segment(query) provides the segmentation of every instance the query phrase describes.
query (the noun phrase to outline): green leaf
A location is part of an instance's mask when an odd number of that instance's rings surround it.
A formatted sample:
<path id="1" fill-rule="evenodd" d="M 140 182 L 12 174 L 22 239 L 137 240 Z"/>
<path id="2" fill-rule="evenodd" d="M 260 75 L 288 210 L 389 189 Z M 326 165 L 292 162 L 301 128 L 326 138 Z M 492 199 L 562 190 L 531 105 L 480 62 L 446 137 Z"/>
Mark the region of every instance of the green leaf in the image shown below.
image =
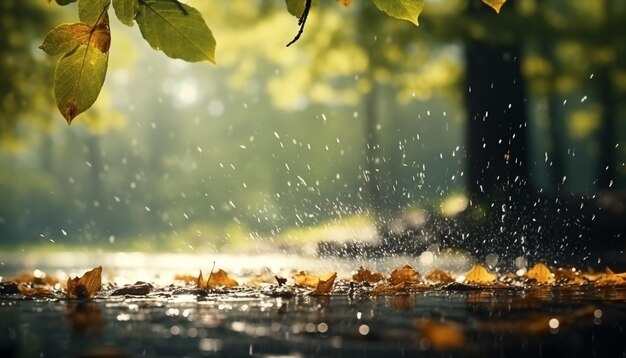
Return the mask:
<path id="1" fill-rule="evenodd" d="M 106 14 L 90 30 L 90 35 L 87 40 L 82 42 L 72 51 L 65 54 L 59 62 L 55 71 L 54 90 L 57 107 L 69 124 L 75 117 L 92 106 L 99 94 L 105 79 L 108 63 L 108 51 L 110 44 L 109 20 Z M 58 47 L 50 46 L 57 51 L 64 46 L 59 45 Z"/>
<path id="2" fill-rule="evenodd" d="M 74 50 L 81 45 L 85 45 L 91 42 L 91 45 L 103 52 L 108 52 L 110 44 L 110 31 L 106 25 L 100 24 L 93 27 L 84 23 L 74 23 L 72 24 L 63 24 L 56 27 L 49 32 L 40 48 L 48 54 L 53 56 L 70 52 Z"/>
<path id="3" fill-rule="evenodd" d="M 79 17 L 80 21 L 89 24 L 95 24 L 102 16 L 108 9 L 109 3 L 110 5 L 110 0 L 78 0 L 78 7 Z"/>
<path id="4" fill-rule="evenodd" d="M 210 30 L 199 12 L 190 6 L 171 0 L 142 0 L 135 19 L 139 26 L 143 37 L 154 49 L 163 51 L 169 57 L 182 59 L 189 62 L 195 62 L 205 60 L 215 63 L 215 52 L 216 42 Z"/>
<path id="5" fill-rule="evenodd" d="M 418 18 L 423 8 L 424 0 L 373 0 L 376 6 L 382 11 L 395 18 L 409 21 L 413 23 L 417 26 L 419 25 Z"/>
<path id="6" fill-rule="evenodd" d="M 133 26 L 133 22 L 139 6 L 138 0 L 112 0 L 112 4 L 116 15 L 119 20 L 124 24 L 128 26 Z"/>
<path id="7" fill-rule="evenodd" d="M 304 12 L 306 0 L 285 0 L 288 12 L 294 16 L 299 18 L 303 13 Z"/>

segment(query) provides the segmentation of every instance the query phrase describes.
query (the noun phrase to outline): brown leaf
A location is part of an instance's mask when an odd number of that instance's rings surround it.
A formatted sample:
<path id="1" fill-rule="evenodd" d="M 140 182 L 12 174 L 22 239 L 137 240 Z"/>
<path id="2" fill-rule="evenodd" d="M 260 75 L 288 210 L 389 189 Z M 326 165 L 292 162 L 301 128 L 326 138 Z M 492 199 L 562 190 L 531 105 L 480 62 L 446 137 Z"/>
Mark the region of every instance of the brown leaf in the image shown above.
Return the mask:
<path id="1" fill-rule="evenodd" d="M 180 281 L 186 283 L 184 284 L 196 283 L 198 282 L 198 278 L 192 275 L 184 274 L 176 274 L 174 277 L 174 281 Z"/>
<path id="2" fill-rule="evenodd" d="M 281 287 L 286 284 L 287 280 L 288 279 L 275 275 L 277 276 L 274 276 L 276 280 L 279 287 Z"/>
<path id="3" fill-rule="evenodd" d="M 546 284 L 550 284 L 554 283 L 554 275 L 545 264 L 541 263 L 537 263 L 528 271 L 526 275 L 529 279 L 533 279 L 539 283 Z"/>
<path id="4" fill-rule="evenodd" d="M 229 277 L 227 273 L 220 268 L 217 272 L 213 272 L 210 276 L 209 280 L 207 283 L 206 288 L 208 289 L 212 287 L 222 286 L 223 287 L 234 287 L 239 286 L 237 282 Z"/>
<path id="5" fill-rule="evenodd" d="M 293 280 L 295 281 L 295 285 L 301 287 L 305 287 L 316 288 L 320 280 L 327 280 L 336 273 L 332 272 L 321 275 L 317 276 L 318 275 L 313 275 L 305 271 L 300 271 L 300 272 L 292 276 Z"/>
<path id="6" fill-rule="evenodd" d="M 330 278 L 324 279 L 325 280 L 320 279 L 314 291 L 311 292 L 310 295 L 313 296 L 329 295 L 331 293 L 334 282 L 337 276 L 336 272 L 329 277 Z"/>
<path id="7" fill-rule="evenodd" d="M 409 265 L 405 265 L 404 267 L 398 268 L 392 271 L 389 280 L 390 284 L 395 285 L 405 282 L 408 283 L 419 283 L 420 279 L 419 273 Z"/>
<path id="8" fill-rule="evenodd" d="M 35 285 L 46 285 L 53 286 L 60 282 L 54 277 L 48 275 L 41 271 L 37 270 L 36 269 L 36 273 L 26 272 L 21 273 L 16 276 L 10 278 L 6 281 L 12 281 L 18 283 L 29 283 Z"/>
<path id="9" fill-rule="evenodd" d="M 67 284 L 67 297 L 70 299 L 76 299 L 91 298 L 100 290 L 102 285 L 101 283 L 102 265 L 87 272 L 81 277 L 69 278 Z"/>
<path id="10" fill-rule="evenodd" d="M 205 288 L 206 286 L 201 269 L 198 277 L 196 281 L 197 288 Z"/>
<path id="11" fill-rule="evenodd" d="M 353 280 L 357 282 L 363 282 L 376 283 L 381 281 L 384 280 L 384 276 L 381 274 L 377 272 L 373 272 L 367 269 L 362 266 L 360 266 L 357 272 L 357 273 L 352 276 Z"/>
<path id="12" fill-rule="evenodd" d="M 593 282 L 595 285 L 602 286 L 626 285 L 626 273 L 620 273 L 616 274 L 610 269 L 606 267 L 605 273 L 601 275 Z"/>
<path id="13" fill-rule="evenodd" d="M 458 323 L 443 321 L 437 321 L 430 319 L 419 319 L 416 323 L 417 328 L 423 339 L 425 339 L 432 349 L 439 351 L 450 350 L 461 348 L 465 343 L 465 337 L 462 326 Z"/>
<path id="14" fill-rule="evenodd" d="M 488 271 L 486 268 L 479 264 L 475 264 L 469 272 L 465 276 L 465 282 L 473 284 L 486 284 L 494 282 L 496 278 L 496 276 Z"/>
<path id="15" fill-rule="evenodd" d="M 23 284 L 19 284 L 18 287 L 19 293 L 25 296 L 35 298 L 52 298 L 56 297 L 54 293 L 47 287 L 36 286 L 34 287 L 29 287 Z"/>
<path id="16" fill-rule="evenodd" d="M 111 296 L 126 295 L 142 296 L 146 295 L 152 291 L 153 287 L 151 284 L 144 282 L 139 281 L 132 285 L 127 286 L 114 290 L 111 294 Z"/>
<path id="17" fill-rule="evenodd" d="M 392 295 L 400 293 L 404 293 L 408 292 L 408 287 L 409 285 L 405 282 L 398 283 L 400 284 L 392 285 L 387 283 L 383 283 L 379 284 L 373 288 L 370 292 L 370 294 L 375 295 Z"/>
<path id="18" fill-rule="evenodd" d="M 436 269 L 432 271 L 426 276 L 426 280 L 433 283 L 437 283 L 442 284 L 454 282 L 454 278 L 451 275 L 444 271 L 439 269 Z"/>
<path id="19" fill-rule="evenodd" d="M 569 268 L 559 268 L 554 272 L 555 278 L 555 283 L 563 285 L 580 285 L 587 284 L 588 280 L 581 276 L 580 271 L 575 271 Z"/>

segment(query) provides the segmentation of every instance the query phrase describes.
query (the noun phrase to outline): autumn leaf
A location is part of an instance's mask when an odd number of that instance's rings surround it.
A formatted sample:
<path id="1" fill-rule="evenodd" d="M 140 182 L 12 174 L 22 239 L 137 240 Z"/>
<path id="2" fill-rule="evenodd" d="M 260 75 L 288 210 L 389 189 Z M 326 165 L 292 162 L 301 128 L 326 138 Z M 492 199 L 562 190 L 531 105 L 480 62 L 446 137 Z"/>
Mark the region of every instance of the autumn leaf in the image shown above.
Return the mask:
<path id="1" fill-rule="evenodd" d="M 327 280 L 335 273 L 333 272 L 324 274 L 319 276 L 313 275 L 305 271 L 301 271 L 293 276 L 292 277 L 295 282 L 296 286 L 305 287 L 316 288 L 320 280 Z"/>
<path id="2" fill-rule="evenodd" d="M 25 272 L 12 277 L 6 280 L 10 282 L 21 283 L 30 283 L 34 285 L 46 285 L 53 286 L 60 282 L 55 277 L 47 275 L 44 272 L 38 271 L 36 275 L 30 272 Z"/>
<path id="3" fill-rule="evenodd" d="M 496 277 L 495 275 L 489 272 L 486 268 L 479 264 L 475 264 L 469 272 L 465 276 L 465 282 L 473 284 L 487 284 L 495 281 Z"/>
<path id="4" fill-rule="evenodd" d="M 492 8 L 497 12 L 495 13 L 499 13 L 501 8 L 506 1 L 507 0 L 482 0 L 483 2 Z"/>
<path id="5" fill-rule="evenodd" d="M 93 297 L 101 289 L 102 283 L 101 284 L 102 265 L 87 272 L 81 277 L 69 278 L 67 284 L 67 297 L 70 299 L 80 299 Z"/>
<path id="6" fill-rule="evenodd" d="M 392 295 L 402 293 L 409 293 L 410 284 L 406 282 L 402 282 L 394 285 L 387 283 L 381 283 L 374 287 L 370 292 L 370 294 L 375 295 Z"/>
<path id="7" fill-rule="evenodd" d="M 223 287 L 234 287 L 239 286 L 237 282 L 229 277 L 227 273 L 220 268 L 217 272 L 213 272 L 210 276 L 206 286 L 207 289 L 220 286 Z"/>
<path id="8" fill-rule="evenodd" d="M 454 282 L 454 278 L 444 271 L 439 269 L 436 269 L 432 271 L 426 276 L 426 280 L 433 283 L 443 284 L 448 283 Z"/>
<path id="9" fill-rule="evenodd" d="M 608 268 L 606 268 L 605 273 L 598 278 L 598 279 L 594 281 L 594 284 L 600 286 L 626 285 L 626 273 L 617 274 Z"/>
<path id="10" fill-rule="evenodd" d="M 581 276 L 580 272 L 573 270 L 569 268 L 559 268 L 554 272 L 555 278 L 555 283 L 563 285 L 563 284 L 570 285 L 580 285 L 587 284 L 588 280 Z"/>
<path id="11" fill-rule="evenodd" d="M 384 280 L 384 276 L 381 274 L 377 272 L 373 272 L 367 269 L 362 266 L 360 266 L 357 272 L 357 273 L 352 276 L 353 280 L 357 282 L 363 282 L 376 283 L 381 281 Z"/>
<path id="12" fill-rule="evenodd" d="M 47 287 L 38 286 L 30 287 L 24 284 L 19 284 L 18 287 L 19 293 L 25 296 L 33 298 L 52 298 L 56 297 L 54 293 Z"/>
<path id="13" fill-rule="evenodd" d="M 554 275 L 545 264 L 541 263 L 537 263 L 528 271 L 526 275 L 529 279 L 533 279 L 539 283 L 550 284 L 554 283 Z"/>
<path id="14" fill-rule="evenodd" d="M 311 292 L 310 295 L 313 296 L 329 295 L 331 293 L 334 282 L 337 276 L 336 272 L 334 272 L 331 276 L 325 279 L 320 279 L 314 291 Z"/>
<path id="15" fill-rule="evenodd" d="M 90 25 L 95 24 L 100 22 L 99 20 L 105 15 L 110 3 L 110 0 L 78 0 L 78 8 L 79 18 L 81 22 L 86 23 Z"/>
<path id="16" fill-rule="evenodd" d="M 418 26 L 418 17 L 422 11 L 424 3 L 424 0 L 373 0 L 378 9 L 395 18 L 409 21 Z"/>
<path id="17" fill-rule="evenodd" d="M 185 284 L 196 283 L 198 282 L 198 278 L 195 276 L 187 274 L 176 274 L 174 277 L 174 281 L 179 281 L 185 283 Z"/>
<path id="18" fill-rule="evenodd" d="M 390 276 L 389 281 L 392 285 L 395 285 L 406 282 L 407 283 L 419 283 L 420 279 L 419 273 L 409 265 L 405 265 L 404 267 L 398 268 L 392 271 Z"/>
<path id="19" fill-rule="evenodd" d="M 197 288 L 205 288 L 206 285 L 204 280 L 203 277 L 203 276 L 201 269 L 198 277 L 196 281 Z"/>
<path id="20" fill-rule="evenodd" d="M 125 295 L 142 296 L 146 295 L 152 291 L 153 287 L 151 284 L 144 282 L 139 281 L 132 285 L 130 285 L 114 290 L 111 294 L 111 296 Z"/>

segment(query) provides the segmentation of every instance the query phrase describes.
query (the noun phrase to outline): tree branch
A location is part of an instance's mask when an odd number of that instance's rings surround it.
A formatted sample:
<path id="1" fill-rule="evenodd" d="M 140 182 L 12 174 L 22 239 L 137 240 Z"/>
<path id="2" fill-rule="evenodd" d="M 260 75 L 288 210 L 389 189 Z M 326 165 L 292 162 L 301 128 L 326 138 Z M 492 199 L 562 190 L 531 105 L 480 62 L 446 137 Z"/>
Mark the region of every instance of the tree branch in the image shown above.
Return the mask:
<path id="1" fill-rule="evenodd" d="M 311 6 L 312 0 L 306 0 L 305 7 L 303 12 L 299 19 L 298 23 L 300 26 L 299 30 L 297 34 L 292 41 L 289 42 L 286 46 L 288 47 L 299 40 L 304 30 L 304 29 L 308 16 Z"/>

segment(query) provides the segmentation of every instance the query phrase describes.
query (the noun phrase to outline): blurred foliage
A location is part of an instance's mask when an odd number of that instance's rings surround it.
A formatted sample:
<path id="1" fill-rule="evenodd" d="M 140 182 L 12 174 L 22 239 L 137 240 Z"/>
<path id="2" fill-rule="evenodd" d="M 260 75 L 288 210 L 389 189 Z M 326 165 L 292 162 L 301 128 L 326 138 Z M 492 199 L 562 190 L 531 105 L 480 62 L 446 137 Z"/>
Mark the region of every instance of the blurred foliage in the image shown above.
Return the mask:
<path id="1" fill-rule="evenodd" d="M 40 1 L 1 0 L 0 85 L 2 98 L 0 144 L 4 147 L 26 142 L 21 151 L 0 153 L 0 242 L 77 242 L 121 248 L 195 252 L 254 246 L 261 248 L 303 238 L 313 241 L 337 234 L 333 225 L 347 218 L 346 226 L 363 227 L 372 222 L 363 199 L 367 188 L 362 166 L 366 147 L 365 108 L 375 86 L 378 106 L 377 126 L 383 205 L 397 211 L 422 205 L 452 213 L 467 204 L 462 194 L 464 175 L 463 42 L 470 36 L 497 42 L 518 41 L 524 49 L 523 68 L 529 86 L 527 101 L 531 115 L 533 177 L 539 187 L 554 185 L 546 179 L 554 149 L 550 132 L 556 122 L 565 157 L 566 189 L 583 194 L 597 189 L 594 174 L 607 105 L 602 89 L 607 79 L 617 107 L 618 143 L 623 143 L 625 130 L 623 97 L 626 86 L 624 35 L 617 30 L 624 21 L 626 6 L 619 1 L 519 0 L 505 4 L 500 15 L 467 17 L 468 0 L 434 1 L 425 5 L 418 28 L 408 22 L 388 19 L 366 2 L 354 2 L 346 9 L 332 2 L 320 2 L 307 22 L 305 35 L 295 46 L 284 48 L 298 22 L 279 1 L 267 0 L 189 2 L 200 10 L 218 39 L 218 67 L 188 64 L 149 52 L 137 31 L 113 38 L 109 73 L 101 97 L 77 127 L 65 128 L 51 101 L 51 63 L 36 50 L 51 23 L 65 17 Z M 619 173 L 613 188 L 625 187 L 624 145 L 618 145 L 615 165 Z M 475 217 L 482 217 L 486 209 L 473 206 Z M 39 130 L 42 125 L 55 131 Z"/>

